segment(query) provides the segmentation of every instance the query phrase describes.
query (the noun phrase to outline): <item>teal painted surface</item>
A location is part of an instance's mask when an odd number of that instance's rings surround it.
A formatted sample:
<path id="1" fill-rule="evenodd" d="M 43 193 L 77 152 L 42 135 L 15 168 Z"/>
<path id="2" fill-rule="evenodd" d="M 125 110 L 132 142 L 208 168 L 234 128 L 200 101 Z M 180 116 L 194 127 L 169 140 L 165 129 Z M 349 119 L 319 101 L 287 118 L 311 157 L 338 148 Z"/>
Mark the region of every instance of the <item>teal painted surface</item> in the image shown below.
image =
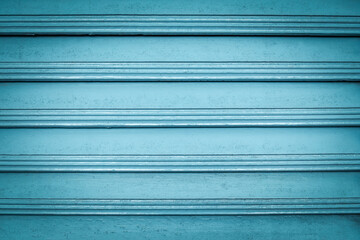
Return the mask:
<path id="1" fill-rule="evenodd" d="M 105 110 L 118 109 L 140 110 L 155 109 L 197 109 L 219 110 L 233 108 L 255 110 L 261 108 L 270 110 L 276 108 L 285 111 L 301 108 L 310 110 L 332 108 L 335 112 L 339 108 L 347 108 L 338 111 L 344 111 L 349 108 L 360 108 L 360 83 L 305 83 L 301 82 L 291 83 L 281 83 L 277 82 L 271 83 L 231 83 L 227 82 L 221 83 L 200 83 L 196 82 L 188 83 L 86 83 L 37 83 L 0 83 L 2 94 L 0 100 L 5 109 L 73 109 L 77 110 L 82 109 L 101 109 Z"/>
<path id="2" fill-rule="evenodd" d="M 125 129 L 121 128 L 107 129 L 0 129 L 1 135 L 6 137 L 1 139 L 0 150 L 2 154 L 127 154 L 176 154 L 304 154 L 359 153 L 360 141 L 359 137 L 360 128 L 337 128 L 185 128 L 132 128 Z"/>
<path id="3" fill-rule="evenodd" d="M 8 239 L 53 239 L 57 240 L 86 238 L 110 240 L 115 238 L 128 239 L 142 239 L 146 238 L 161 239 L 171 238 L 176 240 L 187 239 L 224 239 L 228 240 L 245 239 L 271 239 L 275 240 L 300 239 L 309 240 L 326 238 L 332 240 L 342 239 L 357 240 L 360 233 L 358 228 L 359 220 L 359 215 L 314 215 L 310 216 L 297 215 L 283 216 L 162 216 L 46 216 L 0 216 L 1 228 L 6 230 Z"/>
<path id="4" fill-rule="evenodd" d="M 243 199 L 274 199 L 279 202 L 283 198 L 289 198 L 294 201 L 298 198 L 308 198 L 311 206 L 312 199 L 320 198 L 320 205 L 326 205 L 326 201 L 337 199 L 341 202 L 346 201 L 341 198 L 357 198 L 357 206 L 350 209 L 348 213 L 358 213 L 359 208 L 358 204 L 360 172 L 297 172 L 255 173 L 250 173 L 5 173 L 1 174 L 2 185 L 1 190 L 3 198 L 34 198 L 86 200 L 104 200 L 119 199 L 132 200 L 143 199 L 147 200 L 166 199 L 170 200 L 183 199 L 187 200 L 196 199 L 210 200 Z M 5 199 L 4 202 L 13 203 L 12 199 Z M 159 204 L 165 207 L 171 207 L 171 204 Z M 264 208 L 271 207 L 264 201 Z"/>
<path id="5" fill-rule="evenodd" d="M 22 0 L 3 0 L 0 5 L 0 14 L 19 14 L 23 15 L 28 14 L 115 14 L 189 14 L 212 15 L 214 14 L 227 15 L 241 14 L 246 15 L 349 15 L 358 16 L 360 4 L 357 0 L 329 0 L 325 2 L 322 0 L 314 0 L 310 2 L 306 0 L 289 1 L 255 0 L 244 0 L 240 1 L 236 0 L 224 0 L 220 3 L 214 0 L 189 0 L 177 1 L 155 0 L 148 1 L 136 0 L 123 0 L 120 2 L 116 0 L 104 0 L 100 2 L 95 0 L 80 0 L 76 1 L 68 0 L 64 0 L 60 2 L 55 1 L 37 0 L 32 1 Z"/>
<path id="6" fill-rule="evenodd" d="M 83 0 L 73 1 L 0 1 L 0 239 L 150 239 L 360 239 L 360 233 L 360 30 L 360 2 L 355 0 L 271 1 L 200 0 L 192 1 L 145 1 Z"/>
<path id="7" fill-rule="evenodd" d="M 60 15 L 15 15 L 11 16 L 7 15 L 0 16 L 0 35 L 52 35 L 56 34 L 63 35 L 286 35 L 297 36 L 301 35 L 312 36 L 360 36 L 360 16 L 320 16 L 306 15 L 308 16 L 290 15 L 285 16 L 277 15 L 193 15 L 163 15 L 159 14 L 155 15 L 128 15 L 124 14 L 116 15 L 75 15 L 64 14 Z"/>
<path id="8" fill-rule="evenodd" d="M 301 81 L 305 82 L 318 81 L 357 81 L 360 77 L 360 63 L 343 61 L 341 62 L 328 62 L 318 61 L 314 62 L 254 61 L 241 61 L 203 62 L 199 61 L 175 62 L 168 61 L 166 62 L 49 62 L 45 63 L 33 62 L 6 62 L 0 64 L 1 81 L 93 81 L 105 82 L 110 81 L 172 81 L 176 82 L 205 81 L 209 82 L 214 81 L 230 82 L 243 81 Z"/>
<path id="9" fill-rule="evenodd" d="M 317 199 L 319 198 L 308 199 L 268 199 L 264 198 L 258 199 L 206 199 L 202 197 L 201 199 L 191 199 L 185 200 L 181 199 L 163 200 L 165 199 L 130 200 L 125 199 L 107 200 L 92 200 L 74 199 L 70 200 L 48 199 L 21 199 L 3 200 L 0 211 L 2 215 L 91 215 L 114 216 L 112 215 L 125 216 L 134 216 L 138 215 L 149 216 L 155 216 L 159 215 L 166 216 L 189 216 L 206 215 L 211 216 L 246 215 L 303 214 L 311 215 L 314 214 L 355 214 L 360 213 L 360 198 Z"/>
<path id="10" fill-rule="evenodd" d="M 334 0 L 328 1 L 316 0 L 312 1 L 300 0 L 289 2 L 283 1 L 259 0 L 255 1 L 247 0 L 223 0 L 220 4 L 214 0 L 177 1 L 154 0 L 150 1 L 132 0 L 124 0 L 120 2 L 115 0 L 105 0 L 100 2 L 95 0 L 62 1 L 59 3 L 54 1 L 38 0 L 34 1 L 18 0 L 11 1 L 5 0 L 0 3 L 0 35 L 136 35 L 285 35 L 326 36 L 360 36 L 359 26 L 360 22 L 359 14 L 360 4 L 355 0 Z"/>
<path id="11" fill-rule="evenodd" d="M 85 37 L 0 37 L 0 44 L 0 55 L 4 62 L 46 62 L 76 62 L 126 62 L 224 62 L 270 62 L 274 61 L 287 62 L 353 62 L 358 63 L 360 59 L 360 38 L 348 38 L 340 37 L 336 38 L 282 37 L 187 37 L 114 37 L 110 36 L 102 37 Z"/>

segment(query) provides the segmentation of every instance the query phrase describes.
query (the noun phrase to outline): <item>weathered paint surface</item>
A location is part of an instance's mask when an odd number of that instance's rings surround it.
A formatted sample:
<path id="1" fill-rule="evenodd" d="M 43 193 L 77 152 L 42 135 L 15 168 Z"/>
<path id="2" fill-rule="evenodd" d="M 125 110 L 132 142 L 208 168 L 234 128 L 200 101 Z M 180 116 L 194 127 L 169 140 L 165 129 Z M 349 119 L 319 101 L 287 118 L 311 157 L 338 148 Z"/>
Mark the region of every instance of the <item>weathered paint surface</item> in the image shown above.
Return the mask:
<path id="1" fill-rule="evenodd" d="M 76 1 L 68 0 L 64 0 L 60 2 L 55 1 L 39 0 L 30 1 L 24 0 L 5 0 L 0 3 L 1 14 L 19 14 L 23 15 L 28 14 L 38 15 L 45 14 L 126 14 L 134 15 L 141 14 L 178 14 L 211 15 L 215 14 L 224 15 L 307 15 L 326 15 L 359 16 L 359 2 L 355 0 L 329 0 L 325 2 L 322 0 L 315 0 L 311 1 L 303 0 L 292 1 L 291 3 L 282 0 L 278 1 L 266 0 L 244 0 L 240 1 L 236 0 L 222 0 L 221 4 L 214 0 L 185 0 L 181 1 L 153 0 L 149 1 L 137 0 L 123 0 L 120 2 L 116 0 L 105 0 L 101 1 L 91 0 L 80 0 Z"/>
<path id="2" fill-rule="evenodd" d="M 310 216 L 298 215 L 289 215 L 277 216 L 272 216 L 104 216 L 0 216 L 1 228 L 7 230 L 2 232 L 6 239 L 52 239 L 56 240 L 85 238 L 94 239 L 111 240 L 115 238 L 128 239 L 174 239 L 178 240 L 187 239 L 197 239 L 201 240 L 216 239 L 236 240 L 241 239 L 268 239 L 275 240 L 300 239 L 304 240 L 323 239 L 336 240 L 340 238 L 351 240 L 357 240 L 360 233 L 359 222 L 359 215 L 314 215 Z"/>
<path id="3" fill-rule="evenodd" d="M 360 239 L 360 84 L 360 2 L 351 0 L 310 1 L 226 0 L 219 2 L 211 0 L 173 1 L 108 0 L 48 1 L 2 0 L 0 7 L 0 239 L 60 239 L 238 239 L 272 239 L 281 240 L 346 239 Z"/>

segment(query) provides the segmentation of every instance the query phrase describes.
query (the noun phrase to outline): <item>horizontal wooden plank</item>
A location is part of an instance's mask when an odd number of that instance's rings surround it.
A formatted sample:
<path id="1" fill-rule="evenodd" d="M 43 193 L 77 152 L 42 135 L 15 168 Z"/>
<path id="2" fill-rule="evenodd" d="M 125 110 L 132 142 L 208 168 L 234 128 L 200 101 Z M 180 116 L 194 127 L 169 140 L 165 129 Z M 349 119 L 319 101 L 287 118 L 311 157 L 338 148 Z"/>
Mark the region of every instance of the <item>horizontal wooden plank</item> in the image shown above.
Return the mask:
<path id="1" fill-rule="evenodd" d="M 73 81 L 155 81 L 153 82 L 170 81 L 305 81 L 360 81 L 360 62 L 95 62 L 41 62 L 0 62 L 0 81 Z"/>
<path id="2" fill-rule="evenodd" d="M 359 171 L 360 167 L 359 156 L 359 128 L 188 128 L 134 128 L 130 129 L 119 128 L 111 129 L 1 129 L 0 148 L 0 172 L 144 172 L 213 172 L 298 172 L 321 171 Z"/>
<path id="3" fill-rule="evenodd" d="M 346 126 L 360 126 L 360 108 L 316 108 L 302 109 L 298 108 L 288 109 L 220 109 L 216 108 L 212 109 L 196 109 L 153 109 L 149 110 L 139 109 L 95 109 L 39 110 L 0 110 L 0 128 L 28 127 L 29 128 L 107 128 L 130 127 L 323 127 Z"/>
<path id="4" fill-rule="evenodd" d="M 306 214 L 360 214 L 360 198 L 329 198 L 315 199 L 311 198 L 299 199 L 293 199 L 289 198 L 283 199 L 180 199 L 160 200 L 156 199 L 152 200 L 102 199 L 0 199 L 0 215 L 107 215 L 187 215 L 258 215 Z"/>
<path id="5" fill-rule="evenodd" d="M 355 127 L 339 128 L 313 128 L 308 128 L 138 128 L 90 129 L 0 129 L 0 154 L 30 154 L 71 155 L 76 154 L 83 155 L 102 154 L 119 155 L 164 155 L 231 154 L 349 154 L 358 154 L 360 150 L 360 128 Z"/>
<path id="6" fill-rule="evenodd" d="M 236 15 L 73 15 L 66 14 L 62 15 L 0 15 L 0 35 L 294 35 L 317 36 L 360 36 L 360 17 L 354 16 L 294 16 L 288 15 L 284 16 Z"/>
<path id="7" fill-rule="evenodd" d="M 261 173 L 254 172 L 250 173 L 0 173 L 0 198 L 40 198 L 81 199 L 166 199 L 199 199 L 258 198 L 360 198 L 360 172 L 281 172 Z"/>
<path id="8" fill-rule="evenodd" d="M 275 1 L 263 0 L 244 0 L 240 1 L 236 0 L 224 0 L 219 4 L 211 0 L 177 0 L 173 1 L 159 0 L 151 0 L 147 1 L 137 0 L 124 0 L 120 1 L 114 0 L 105 0 L 101 1 L 93 0 L 79 0 L 75 2 L 70 0 L 62 0 L 61 3 L 52 1 L 42 0 L 35 0 L 31 1 L 23 0 L 2 0 L 0 4 L 0 14 L 8 15 L 13 14 L 29 15 L 38 14 L 77 14 L 206 14 L 210 15 L 219 14 L 239 14 L 250 15 L 248 14 L 263 15 L 359 15 L 359 2 L 352 0 L 329 0 L 325 3 L 321 0 L 315 0 L 311 1 L 305 0 L 298 0 L 293 2 L 289 2 L 284 0 Z"/>
<path id="9" fill-rule="evenodd" d="M 3 172 L 170 172 L 266 172 L 319 171 L 360 171 L 360 154 L 263 154 L 206 154 L 191 155 L 187 154 L 179 155 L 104 155 L 70 155 L 60 154 L 56 155 L 40 154 L 26 154 L 18 155 L 0 154 L 0 171 Z"/>
<path id="10" fill-rule="evenodd" d="M 130 36 L 118 37 L 114 36 L 100 37 L 79 36 L 75 37 L 44 36 L 40 38 L 34 37 L 0 37 L 0 56 L 1 62 L 31 62 L 51 63 L 55 62 L 70 63 L 92 62 L 96 63 L 100 62 L 148 62 L 152 63 L 159 62 L 184 62 L 190 64 L 194 62 L 275 62 L 333 62 L 337 63 L 350 62 L 360 62 L 360 38 L 336 37 L 338 38 L 306 37 L 222 37 L 214 36 L 206 37 L 202 36 L 158 37 L 149 37 Z"/>
<path id="11" fill-rule="evenodd" d="M 260 216 L 249 216 L 0 216 L 0 238 L 5 239 L 23 239 L 32 240 L 45 239 L 51 236 L 52 240 L 75 239 L 93 239 L 110 240 L 117 239 L 136 240 L 148 238 L 157 239 L 170 239 L 179 240 L 195 238 L 199 240 L 215 240 L 220 239 L 229 240 L 248 239 L 266 239 L 270 237 L 279 240 L 307 240 L 320 239 L 337 240 L 341 238 L 349 240 L 357 240 L 360 233 L 359 223 L 360 215 L 274 215 Z"/>
<path id="12" fill-rule="evenodd" d="M 43 83 L 0 83 L 0 105 L 2 110 L 8 109 L 13 110 L 17 109 L 24 110 L 76 110 L 79 115 L 82 110 L 86 111 L 91 109 L 100 110 L 165 110 L 184 111 L 203 109 L 210 111 L 232 111 L 231 109 L 242 109 L 257 112 L 255 108 L 266 109 L 266 115 L 272 111 L 268 108 L 275 108 L 273 112 L 282 111 L 296 112 L 296 108 L 304 109 L 307 114 L 313 111 L 332 111 L 352 111 L 338 108 L 360 108 L 360 83 L 305 83 L 301 82 L 285 83 L 265 83 L 261 82 L 253 83 L 244 82 L 240 83 L 229 82 L 173 83 L 162 82 L 158 83 L 144 83 L 140 82 L 126 83 L 48 83 Z"/>

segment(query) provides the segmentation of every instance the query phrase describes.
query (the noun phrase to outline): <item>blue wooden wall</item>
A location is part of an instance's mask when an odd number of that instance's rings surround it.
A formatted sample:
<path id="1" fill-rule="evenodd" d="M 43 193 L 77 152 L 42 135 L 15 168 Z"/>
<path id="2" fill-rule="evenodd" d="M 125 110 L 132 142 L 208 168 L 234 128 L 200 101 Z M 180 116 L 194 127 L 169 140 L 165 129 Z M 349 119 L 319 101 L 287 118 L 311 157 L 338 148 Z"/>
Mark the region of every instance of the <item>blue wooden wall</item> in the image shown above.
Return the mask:
<path id="1" fill-rule="evenodd" d="M 173 0 L 122 0 L 76 0 L 51 1 L 1 0 L 0 8 L 0 239 L 8 240 L 119 239 L 256 239 L 293 240 L 334 239 L 359 240 L 360 234 L 360 0 L 271 1 L 267 0 Z"/>

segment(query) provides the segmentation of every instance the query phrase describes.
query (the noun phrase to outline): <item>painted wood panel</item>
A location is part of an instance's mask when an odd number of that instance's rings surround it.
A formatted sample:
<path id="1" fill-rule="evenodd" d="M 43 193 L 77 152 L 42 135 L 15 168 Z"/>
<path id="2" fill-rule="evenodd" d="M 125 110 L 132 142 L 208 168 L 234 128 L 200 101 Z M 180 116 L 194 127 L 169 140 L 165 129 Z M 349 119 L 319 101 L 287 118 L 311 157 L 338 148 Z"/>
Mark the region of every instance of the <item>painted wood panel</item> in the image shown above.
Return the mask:
<path id="1" fill-rule="evenodd" d="M 360 239 L 360 42 L 360 2 L 351 0 L 310 1 L 226 0 L 167 1 L 109 0 L 47 1 L 3 0 L 0 6 L 0 239 L 166 239 L 294 239 L 298 240 L 327 239 Z"/>
<path id="2" fill-rule="evenodd" d="M 323 171 L 354 171 L 359 169 L 359 128 L 232 128 L 222 129 L 217 128 L 209 129 L 181 128 L 145 129 L 94 129 L 90 131 L 86 129 L 5 129 L 0 131 L 4 137 L 1 142 L 0 170 L 5 172 L 10 171 L 25 172 L 235 172 L 312 171 L 316 170 Z"/>
<path id="3" fill-rule="evenodd" d="M 326 2 L 319 0 L 308 1 L 304 0 L 295 1 L 290 3 L 286 1 L 256 0 L 257 1 L 245 0 L 241 1 L 233 0 L 223 0 L 220 4 L 213 0 L 202 0 L 192 1 L 188 0 L 180 1 L 174 1 L 158 0 L 154 1 L 126 0 L 119 2 L 115 0 L 104 0 L 100 2 L 93 0 L 80 0 L 75 2 L 70 0 L 65 0 L 61 2 L 41 0 L 35 0 L 30 2 L 25 0 L 10 0 L 1 1 L 1 14 L 19 14 L 23 15 L 50 14 L 99 14 L 103 13 L 110 14 L 130 14 L 132 15 L 143 14 L 218 14 L 271 15 L 358 15 L 359 11 L 358 7 L 359 3 L 353 0 L 330 0 Z"/>
<path id="4" fill-rule="evenodd" d="M 0 6 L 0 34 L 7 35 L 123 35 L 304 35 L 309 36 L 313 35 L 324 36 L 359 36 L 359 2 L 352 0 L 334 0 L 325 2 L 321 0 L 311 1 L 300 0 L 291 2 L 262 0 L 253 1 L 249 0 L 238 1 L 234 0 L 225 0 L 219 4 L 213 0 L 181 1 L 166 1 L 162 0 L 152 1 L 128 0 L 122 1 L 108 0 L 99 2 L 94 0 L 61 1 L 61 4 L 53 1 L 38 0 L 34 1 L 17 0 L 15 1 L 1 1 Z"/>
<path id="5" fill-rule="evenodd" d="M 273 62 L 306 62 L 315 63 L 329 62 L 342 63 L 353 62 L 357 64 L 360 60 L 360 39 L 340 37 L 336 38 L 284 37 L 196 37 L 192 36 L 170 37 L 116 37 L 112 36 L 100 37 L 63 37 L 0 37 L 0 46 L 1 63 L 36 63 L 40 62 L 46 64 L 54 62 L 69 63 L 78 63 L 135 62 L 148 62 L 157 64 L 159 62 L 183 62 L 187 63 L 200 62 L 216 62 L 248 62 L 252 63 Z"/>
<path id="6" fill-rule="evenodd" d="M 316 15 L 289 15 L 285 16 L 277 15 L 181 15 L 128 15 L 124 14 L 120 15 L 75 15 L 64 14 L 60 15 L 6 15 L 0 16 L 0 35 L 270 35 L 307 36 L 359 36 L 360 16 L 340 16 L 332 15 L 328 16 Z"/>
<path id="7" fill-rule="evenodd" d="M 110 240 L 115 238 L 128 239 L 142 239 L 146 238 L 161 239 L 169 238 L 178 240 L 185 239 L 207 239 L 214 240 L 219 238 L 228 240 L 245 239 L 272 239 L 276 240 L 299 239 L 309 240 L 325 238 L 331 240 L 342 238 L 352 240 L 357 240 L 359 235 L 359 215 L 313 215 L 309 216 L 303 215 L 276 215 L 274 216 L 104 216 L 0 216 L 0 229 L 5 230 L 7 239 L 17 239 L 17 237 L 25 239 L 46 239 L 50 238 L 56 240 L 85 238 Z"/>

